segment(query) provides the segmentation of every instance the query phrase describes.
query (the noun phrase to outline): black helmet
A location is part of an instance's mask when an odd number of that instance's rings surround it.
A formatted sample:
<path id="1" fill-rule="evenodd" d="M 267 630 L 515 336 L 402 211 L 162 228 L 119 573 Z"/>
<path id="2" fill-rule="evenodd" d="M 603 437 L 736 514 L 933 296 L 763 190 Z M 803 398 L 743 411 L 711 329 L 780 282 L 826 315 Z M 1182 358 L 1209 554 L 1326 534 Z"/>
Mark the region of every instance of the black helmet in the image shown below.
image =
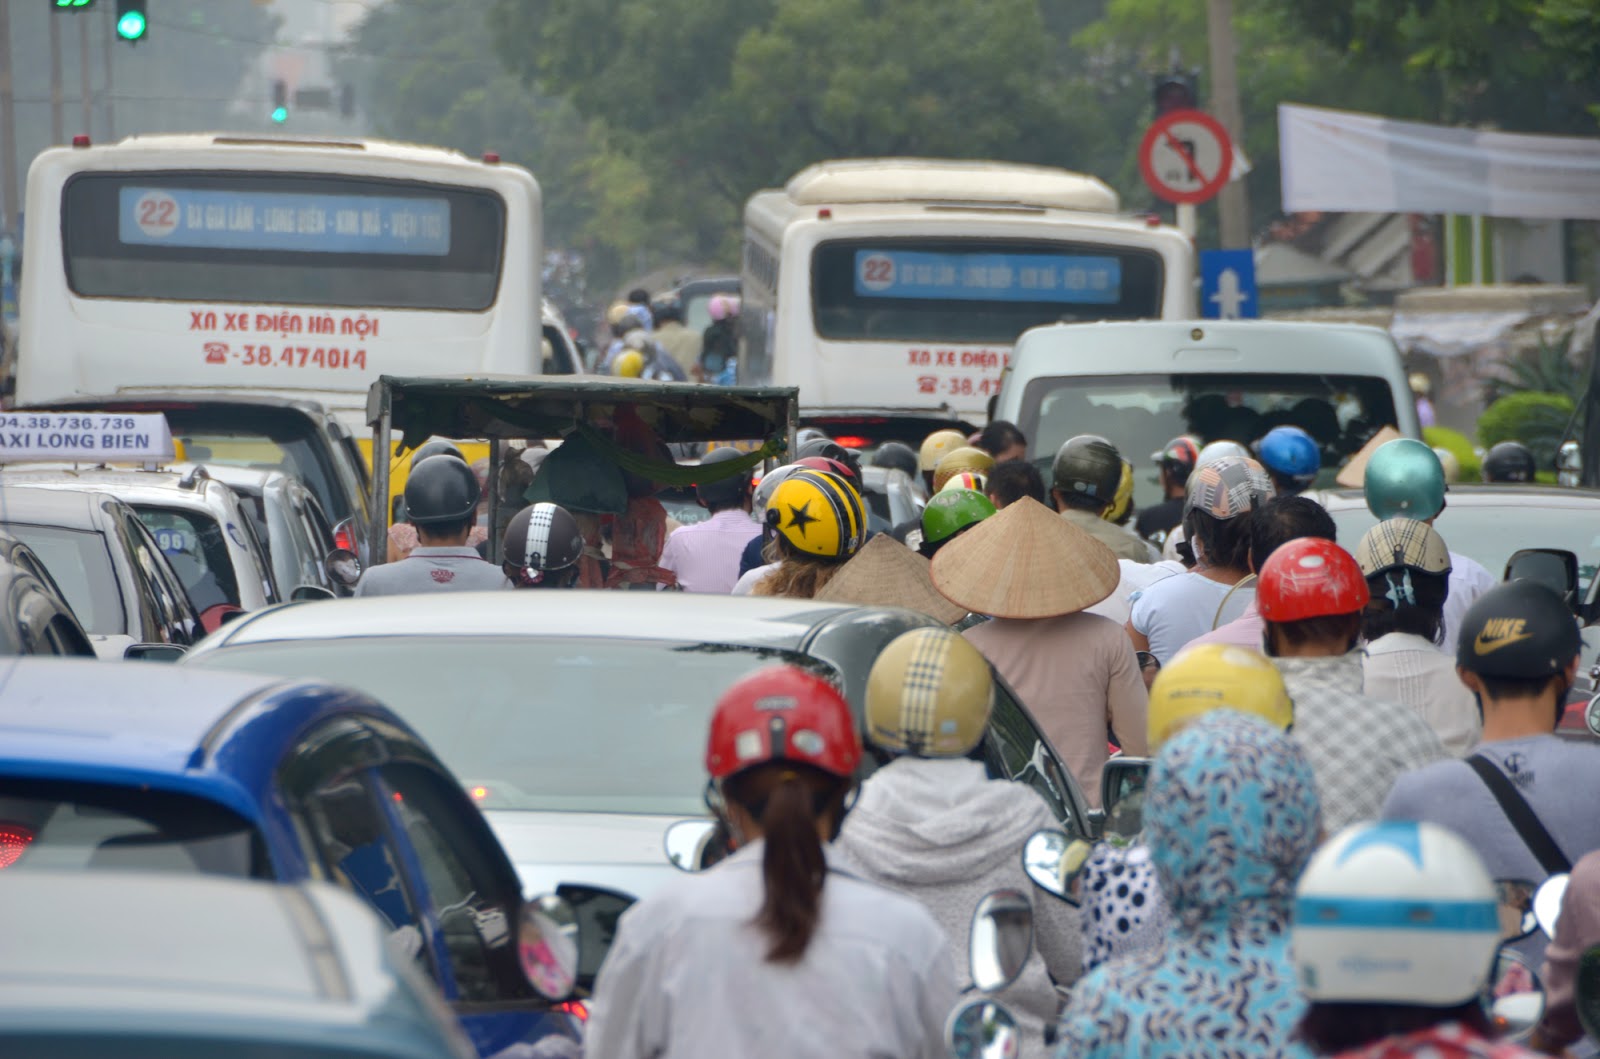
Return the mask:
<path id="1" fill-rule="evenodd" d="M 850 483 L 860 491 L 862 487 L 859 452 L 845 448 L 828 437 L 810 439 L 800 445 L 795 457 L 795 461 L 806 458 L 819 457 L 839 462 L 852 472 L 853 478 Z"/>
<path id="2" fill-rule="evenodd" d="M 751 488 L 751 473 L 747 470 L 731 476 L 696 484 L 696 493 L 701 503 L 708 508 L 723 507 L 740 503 Z M 731 447 L 719 447 L 708 452 L 699 460 L 702 467 L 738 459 L 746 455 Z"/>
<path id="3" fill-rule="evenodd" d="M 463 522 L 473 515 L 479 501 L 481 491 L 476 475 L 462 458 L 437 454 L 413 465 L 403 491 L 408 520 L 420 526 Z"/>
<path id="4" fill-rule="evenodd" d="M 465 461 L 464 453 L 453 443 L 447 440 L 439 439 L 434 439 L 425 443 L 413 452 L 410 459 L 410 463 L 413 468 L 422 461 L 436 455 L 449 455 Z"/>
<path id="5" fill-rule="evenodd" d="M 541 501 L 521 509 L 511 518 L 503 538 L 504 563 L 527 570 L 532 574 L 544 574 L 574 566 L 583 554 L 584 543 L 581 531 L 573 515 L 560 505 Z M 538 577 L 530 577 L 530 583 L 538 583 Z"/>
<path id="6" fill-rule="evenodd" d="M 1491 447 L 1482 465 L 1483 479 L 1487 482 L 1533 482 L 1535 477 L 1536 461 L 1532 451 L 1519 441 L 1504 441 Z"/>
<path id="7" fill-rule="evenodd" d="M 1534 680 L 1564 672 L 1581 649 L 1581 638 L 1574 615 L 1556 592 L 1539 582 L 1521 579 L 1495 586 L 1473 603 L 1462 620 L 1457 648 L 1457 665 L 1479 675 Z"/>
<path id="8" fill-rule="evenodd" d="M 1052 468 L 1052 487 L 1067 495 L 1084 495 L 1109 505 L 1113 502 L 1121 480 L 1123 462 L 1117 449 L 1104 437 L 1093 435 L 1078 435 L 1063 443 L 1055 456 Z"/>
<path id="9" fill-rule="evenodd" d="M 920 462 L 917 452 L 908 445 L 900 442 L 892 441 L 880 446 L 873 454 L 871 460 L 871 465 L 901 470 L 915 482 L 920 474 Z"/>

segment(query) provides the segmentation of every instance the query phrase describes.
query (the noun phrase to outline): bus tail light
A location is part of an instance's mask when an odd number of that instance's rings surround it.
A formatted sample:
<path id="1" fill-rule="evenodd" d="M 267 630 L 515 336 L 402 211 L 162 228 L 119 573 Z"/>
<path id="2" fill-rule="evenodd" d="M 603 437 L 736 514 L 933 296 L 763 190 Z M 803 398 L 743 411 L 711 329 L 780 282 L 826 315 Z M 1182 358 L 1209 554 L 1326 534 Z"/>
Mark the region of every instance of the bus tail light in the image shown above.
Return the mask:
<path id="1" fill-rule="evenodd" d="M 849 449 L 862 449 L 866 448 L 871 444 L 870 439 L 860 436 L 841 435 L 833 437 L 833 441 L 842 447 Z"/>
<path id="2" fill-rule="evenodd" d="M 10 867 L 22 857 L 35 837 L 34 830 L 23 825 L 12 823 L 0 823 L 0 870 Z"/>

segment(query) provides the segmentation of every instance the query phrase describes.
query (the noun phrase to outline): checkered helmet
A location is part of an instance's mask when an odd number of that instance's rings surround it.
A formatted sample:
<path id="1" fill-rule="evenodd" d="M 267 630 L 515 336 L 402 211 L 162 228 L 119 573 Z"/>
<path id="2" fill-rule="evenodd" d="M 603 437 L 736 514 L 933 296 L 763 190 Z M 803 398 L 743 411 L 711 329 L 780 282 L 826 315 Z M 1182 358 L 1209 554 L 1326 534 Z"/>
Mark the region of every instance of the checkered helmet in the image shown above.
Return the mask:
<path id="1" fill-rule="evenodd" d="M 1184 508 L 1185 513 L 1198 510 L 1220 520 L 1228 520 L 1251 511 L 1274 496 L 1273 486 L 1264 468 L 1254 459 L 1243 457 L 1225 457 L 1197 468 L 1188 479 Z"/>
<path id="2" fill-rule="evenodd" d="M 993 706 L 994 688 L 989 666 L 979 651 L 952 629 L 931 627 L 908 631 L 886 645 L 869 672 L 865 706 L 866 738 L 885 751 L 929 758 L 955 758 L 965 756 L 983 739 Z"/>

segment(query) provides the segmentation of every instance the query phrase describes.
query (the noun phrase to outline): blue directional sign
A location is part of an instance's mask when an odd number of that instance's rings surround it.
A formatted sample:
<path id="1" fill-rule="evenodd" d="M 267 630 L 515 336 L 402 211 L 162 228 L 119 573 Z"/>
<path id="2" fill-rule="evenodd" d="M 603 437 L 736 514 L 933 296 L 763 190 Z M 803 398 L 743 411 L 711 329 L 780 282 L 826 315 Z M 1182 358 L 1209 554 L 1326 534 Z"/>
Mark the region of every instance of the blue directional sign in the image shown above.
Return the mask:
<path id="1" fill-rule="evenodd" d="M 1229 249 L 1225 250 L 1208 250 L 1200 252 L 1201 282 L 1201 316 L 1210 319 L 1230 319 L 1259 318 L 1260 312 L 1253 252 L 1249 249 Z"/>

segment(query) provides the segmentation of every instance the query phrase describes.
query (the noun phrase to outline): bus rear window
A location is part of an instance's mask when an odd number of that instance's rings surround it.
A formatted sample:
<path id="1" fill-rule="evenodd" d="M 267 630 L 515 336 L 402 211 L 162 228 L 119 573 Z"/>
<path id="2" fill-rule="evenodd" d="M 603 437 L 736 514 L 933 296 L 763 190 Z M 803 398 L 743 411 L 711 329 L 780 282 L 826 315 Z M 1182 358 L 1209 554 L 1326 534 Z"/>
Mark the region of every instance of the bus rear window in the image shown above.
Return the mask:
<path id="1" fill-rule="evenodd" d="M 1159 318 L 1165 272 L 1158 252 L 1097 244 L 994 240 L 880 240 L 824 242 L 814 253 L 812 282 L 814 319 L 818 336 L 831 339 L 1011 344 L 1027 328 L 1062 321 Z"/>
<path id="2" fill-rule="evenodd" d="M 504 202 L 491 191 L 420 183 L 293 174 L 142 172 L 80 174 L 64 189 L 62 225 L 67 278 L 73 292 L 85 297 L 237 303 L 480 311 L 493 305 L 498 290 L 506 215 Z"/>

